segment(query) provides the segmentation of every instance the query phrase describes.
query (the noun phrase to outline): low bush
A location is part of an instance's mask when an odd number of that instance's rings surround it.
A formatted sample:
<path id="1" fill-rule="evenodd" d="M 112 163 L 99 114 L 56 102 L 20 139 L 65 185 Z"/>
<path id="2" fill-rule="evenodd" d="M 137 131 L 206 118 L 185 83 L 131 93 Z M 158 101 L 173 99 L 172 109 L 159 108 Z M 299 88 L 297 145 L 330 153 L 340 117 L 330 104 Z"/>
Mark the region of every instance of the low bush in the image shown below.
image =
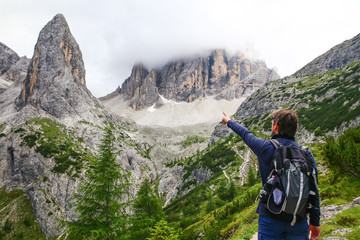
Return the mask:
<path id="1" fill-rule="evenodd" d="M 332 136 L 326 138 L 326 143 L 324 148 L 325 156 L 325 162 L 337 173 L 341 175 L 345 174 L 351 176 L 355 178 L 360 179 L 360 125 L 356 128 L 345 131 L 336 141 Z"/>

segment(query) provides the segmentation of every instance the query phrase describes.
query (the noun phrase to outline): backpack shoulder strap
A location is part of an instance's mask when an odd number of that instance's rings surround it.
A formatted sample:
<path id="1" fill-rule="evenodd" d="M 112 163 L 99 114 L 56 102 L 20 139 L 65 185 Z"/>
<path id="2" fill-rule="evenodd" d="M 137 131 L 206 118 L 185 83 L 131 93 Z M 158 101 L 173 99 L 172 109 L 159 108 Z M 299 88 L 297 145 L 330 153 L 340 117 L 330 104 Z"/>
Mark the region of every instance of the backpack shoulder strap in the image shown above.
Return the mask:
<path id="1" fill-rule="evenodd" d="M 276 139 L 271 139 L 270 142 L 274 145 L 275 149 L 280 148 L 278 147 L 282 147 L 282 144 Z"/>
<path id="2" fill-rule="evenodd" d="M 279 148 L 280 147 L 282 147 L 282 144 L 276 139 L 271 139 L 270 142 L 275 148 L 275 150 Z M 274 155 L 272 160 L 274 167 L 275 170 L 278 170 L 278 166 L 279 167 L 277 163 L 277 159 L 275 157 L 275 155 Z"/>

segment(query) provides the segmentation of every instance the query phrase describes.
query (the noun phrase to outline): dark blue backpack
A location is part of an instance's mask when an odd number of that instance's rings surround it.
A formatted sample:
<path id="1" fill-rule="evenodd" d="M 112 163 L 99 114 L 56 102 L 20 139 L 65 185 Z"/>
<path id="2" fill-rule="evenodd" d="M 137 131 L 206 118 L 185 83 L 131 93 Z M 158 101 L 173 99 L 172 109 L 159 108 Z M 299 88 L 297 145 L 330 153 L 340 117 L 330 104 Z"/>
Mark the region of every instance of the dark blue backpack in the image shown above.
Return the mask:
<path id="1" fill-rule="evenodd" d="M 315 197 L 315 193 L 309 189 L 312 180 L 317 187 L 316 171 L 313 165 L 312 161 L 307 152 L 307 149 L 303 147 L 285 146 L 275 139 L 271 139 L 270 141 L 276 148 L 270 169 L 270 173 L 266 182 L 260 192 L 260 200 L 270 212 L 273 217 L 277 219 L 291 223 L 293 225 L 306 217 L 307 208 L 309 208 L 309 199 L 313 199 Z"/>

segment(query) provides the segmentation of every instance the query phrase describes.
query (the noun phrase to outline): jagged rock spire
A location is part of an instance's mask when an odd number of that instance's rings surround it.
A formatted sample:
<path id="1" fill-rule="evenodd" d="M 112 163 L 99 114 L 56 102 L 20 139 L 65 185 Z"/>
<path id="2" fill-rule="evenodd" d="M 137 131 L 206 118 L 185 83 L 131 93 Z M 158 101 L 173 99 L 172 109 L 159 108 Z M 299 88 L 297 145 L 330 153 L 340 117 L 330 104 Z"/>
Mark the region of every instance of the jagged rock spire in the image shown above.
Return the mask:
<path id="1" fill-rule="evenodd" d="M 28 104 L 38 107 L 56 117 L 61 117 L 67 114 L 78 114 L 79 106 L 85 102 L 88 105 L 94 105 L 95 98 L 91 94 L 86 87 L 85 78 L 85 69 L 80 48 L 72 34 L 66 21 L 62 14 L 57 14 L 40 32 L 29 67 L 27 75 L 23 84 L 22 90 L 16 101 L 16 105 L 21 108 Z"/>
<path id="2" fill-rule="evenodd" d="M 132 70 L 131 76 L 127 79 L 125 81 L 122 86 L 121 92 L 129 102 L 129 105 L 134 109 L 139 110 L 145 107 L 148 107 L 152 105 L 157 101 L 159 97 L 158 90 L 156 86 L 156 73 L 153 69 L 150 73 L 143 64 L 136 64 Z"/>

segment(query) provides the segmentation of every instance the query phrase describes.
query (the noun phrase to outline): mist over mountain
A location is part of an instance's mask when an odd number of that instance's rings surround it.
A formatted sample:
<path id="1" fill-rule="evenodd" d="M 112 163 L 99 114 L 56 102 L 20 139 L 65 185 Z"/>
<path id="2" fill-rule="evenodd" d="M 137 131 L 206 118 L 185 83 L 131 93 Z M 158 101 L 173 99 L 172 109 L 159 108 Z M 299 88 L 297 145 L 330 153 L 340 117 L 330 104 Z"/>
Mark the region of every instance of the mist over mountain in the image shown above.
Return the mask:
<path id="1" fill-rule="evenodd" d="M 274 69 L 269 69 L 263 61 L 250 58 L 241 53 L 231 54 L 221 49 L 217 49 L 201 56 L 190 57 L 172 61 L 159 68 L 148 70 L 143 64 L 138 64 L 133 67 L 131 75 L 117 90 L 107 96 L 99 99 L 113 112 L 122 116 L 127 116 L 142 125 L 150 125 L 175 126 L 206 122 L 211 123 L 218 121 L 218 114 L 224 111 L 233 113 L 241 102 L 268 81 L 280 78 Z"/>
<path id="2" fill-rule="evenodd" d="M 232 55 L 221 49 L 211 51 L 207 56 L 198 56 L 186 58 L 171 62 L 162 67 L 148 71 L 142 64 L 135 65 L 129 78 L 125 80 L 121 87 L 104 99 L 111 99 L 117 93 L 123 96 L 127 100 L 130 107 L 136 110 L 140 110 L 151 106 L 155 104 L 161 105 L 161 100 L 160 95 L 169 100 L 181 102 L 192 102 L 207 96 L 212 96 L 219 100 L 222 99 L 231 100 L 249 95 L 267 81 L 279 78 L 278 74 L 273 69 L 268 69 L 263 61 L 248 58 L 241 53 Z"/>

